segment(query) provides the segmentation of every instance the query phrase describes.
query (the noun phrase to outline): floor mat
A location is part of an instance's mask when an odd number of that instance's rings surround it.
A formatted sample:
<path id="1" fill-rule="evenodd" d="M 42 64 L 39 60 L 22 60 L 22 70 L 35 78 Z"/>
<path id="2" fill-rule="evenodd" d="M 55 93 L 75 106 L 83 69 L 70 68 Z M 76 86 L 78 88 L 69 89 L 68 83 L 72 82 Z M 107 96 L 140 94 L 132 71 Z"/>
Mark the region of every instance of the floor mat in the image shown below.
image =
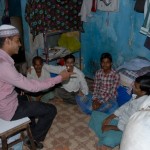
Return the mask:
<path id="1" fill-rule="evenodd" d="M 73 105 L 64 103 L 64 102 L 59 99 L 55 99 L 55 100 L 50 101 L 50 103 L 54 104 L 57 108 L 58 113 L 49 131 L 43 144 L 44 144 L 44 146 L 43 150 L 96 150 L 96 144 L 98 140 L 93 131 L 92 131 L 88 128 L 87 124 L 89 120 L 90 116 L 87 115 L 82 113 L 79 109 L 77 105 Z M 26 149 L 25 147 L 24 150 Z"/>

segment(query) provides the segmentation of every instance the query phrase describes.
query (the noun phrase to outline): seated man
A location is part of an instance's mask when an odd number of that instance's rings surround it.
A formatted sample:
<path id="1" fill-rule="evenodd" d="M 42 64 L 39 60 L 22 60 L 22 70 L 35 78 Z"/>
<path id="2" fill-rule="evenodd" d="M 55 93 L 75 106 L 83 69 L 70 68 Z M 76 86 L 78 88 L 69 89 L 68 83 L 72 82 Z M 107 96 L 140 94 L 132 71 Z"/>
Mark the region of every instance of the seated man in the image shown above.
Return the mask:
<path id="1" fill-rule="evenodd" d="M 79 98 L 77 98 L 77 102 L 83 111 L 84 108 L 88 108 L 87 109 L 88 114 L 91 114 L 92 110 L 95 110 L 103 112 L 110 114 L 111 113 L 116 109 L 118 108 L 118 106 L 116 98 L 117 92 L 117 88 L 119 84 L 119 76 L 117 72 L 113 69 L 112 68 L 112 56 L 108 53 L 103 53 L 101 56 L 100 61 L 101 65 L 101 69 L 99 69 L 96 73 L 94 81 L 94 90 L 93 95 L 88 95 L 86 99 L 86 100 L 81 101 L 83 100 Z"/>
<path id="2" fill-rule="evenodd" d="M 28 71 L 27 76 L 27 78 L 32 79 L 40 80 L 41 81 L 45 79 L 50 78 L 50 72 L 47 70 L 46 70 L 44 66 L 46 65 L 44 64 L 43 63 L 43 59 L 41 57 L 37 56 L 33 58 L 32 63 L 33 67 L 32 65 L 31 67 Z M 43 102 L 47 102 L 51 99 L 55 97 L 54 96 L 53 90 L 51 87 L 50 89 L 35 93 L 28 93 L 28 95 L 30 95 L 33 100 L 41 101 L 40 100 Z"/>
<path id="3" fill-rule="evenodd" d="M 123 134 L 120 145 L 120 150 L 149 150 L 150 146 L 150 137 L 149 139 L 150 131 L 150 95 L 141 106 L 139 110 L 130 117 L 125 129 L 123 133 Z M 150 86 L 150 83 L 149 84 Z"/>
<path id="4" fill-rule="evenodd" d="M 71 75 L 70 79 L 67 80 L 61 83 L 61 87 L 56 88 L 55 95 L 57 97 L 58 97 L 62 98 L 64 102 L 72 104 L 76 104 L 76 99 L 74 98 L 78 95 L 83 96 L 88 94 L 88 88 L 87 83 L 85 79 L 84 75 L 79 69 L 74 66 L 75 62 L 75 57 L 71 54 L 64 56 L 65 65 L 63 66 L 46 65 L 46 63 L 44 66 L 45 70 L 46 70 L 52 73 L 59 74 L 62 70 L 67 69 L 68 72 L 73 73 L 75 74 Z"/>
<path id="5" fill-rule="evenodd" d="M 45 90 L 65 80 L 68 80 L 72 73 L 65 70 L 60 73 L 61 74 L 54 78 L 49 78 L 42 81 L 35 80 L 31 79 L 28 79 L 17 71 L 14 65 L 14 60 L 10 57 L 14 54 L 18 54 L 19 48 L 20 46 L 21 48 L 20 38 L 18 29 L 13 26 L 9 25 L 1 25 L 0 28 L 0 71 L 1 69 L 0 78 L 0 118 L 4 119 L 5 120 L 15 120 L 20 119 L 26 117 L 33 118 L 33 119 L 37 118 L 37 122 L 31 127 L 31 131 L 33 136 L 36 147 L 36 148 L 41 149 L 43 148 L 43 144 L 41 143 L 45 138 L 48 131 L 51 126 L 54 119 L 57 113 L 57 110 L 55 106 L 51 104 L 47 104 L 45 103 L 32 101 L 32 102 L 22 100 L 20 96 L 20 100 L 15 90 L 15 87 L 28 91 L 34 92 L 38 92 L 44 90 Z M 27 143 L 30 148 L 30 144 L 31 145 L 29 141 Z"/>
<path id="6" fill-rule="evenodd" d="M 58 73 L 66 68 L 70 72 L 74 73 L 76 74 L 72 75 L 70 79 L 63 82 L 62 81 L 62 85 L 59 89 L 58 87 L 55 92 L 56 96 L 60 97 L 61 98 L 67 103 L 76 104 L 76 97 L 77 95 L 82 96 L 87 95 L 88 93 L 88 89 L 87 82 L 86 82 L 84 74 L 79 69 L 74 66 L 75 62 L 75 58 L 71 53 L 70 55 L 66 55 L 64 58 L 65 64 L 65 66 L 61 67 L 60 65 L 59 70 L 59 72 L 56 72 Z M 51 69 L 53 70 L 52 67 Z M 53 72 L 56 73 L 55 71 Z"/>
<path id="7" fill-rule="evenodd" d="M 91 117 L 89 124 L 89 127 L 93 129 L 95 133 L 98 137 L 99 139 L 99 143 L 97 144 L 101 147 L 98 148 L 101 150 L 107 150 L 113 148 L 121 143 L 122 133 L 124 130 L 125 129 L 130 117 L 136 112 L 140 109 L 141 105 L 143 104 L 150 94 L 150 84 L 149 86 L 150 81 L 150 77 L 145 75 L 144 75 L 137 78 L 136 78 L 133 89 L 134 94 L 136 94 L 136 98 L 135 96 L 129 101 L 116 110 L 113 114 L 109 115 L 108 114 L 97 111 L 93 111 Z"/>

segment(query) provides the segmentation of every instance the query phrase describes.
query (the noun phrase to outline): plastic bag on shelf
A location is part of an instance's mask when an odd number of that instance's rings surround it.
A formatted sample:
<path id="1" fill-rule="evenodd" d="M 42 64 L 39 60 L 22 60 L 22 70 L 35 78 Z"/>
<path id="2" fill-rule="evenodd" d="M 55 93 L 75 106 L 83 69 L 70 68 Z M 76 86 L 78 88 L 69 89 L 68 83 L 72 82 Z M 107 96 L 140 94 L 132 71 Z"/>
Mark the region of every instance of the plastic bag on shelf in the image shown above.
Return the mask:
<path id="1" fill-rule="evenodd" d="M 63 33 L 60 37 L 58 41 L 58 45 L 62 47 L 64 47 L 70 51 L 70 52 L 74 52 L 79 51 L 79 50 L 81 46 L 80 42 L 77 36 L 76 32 L 71 32 L 67 33 Z"/>

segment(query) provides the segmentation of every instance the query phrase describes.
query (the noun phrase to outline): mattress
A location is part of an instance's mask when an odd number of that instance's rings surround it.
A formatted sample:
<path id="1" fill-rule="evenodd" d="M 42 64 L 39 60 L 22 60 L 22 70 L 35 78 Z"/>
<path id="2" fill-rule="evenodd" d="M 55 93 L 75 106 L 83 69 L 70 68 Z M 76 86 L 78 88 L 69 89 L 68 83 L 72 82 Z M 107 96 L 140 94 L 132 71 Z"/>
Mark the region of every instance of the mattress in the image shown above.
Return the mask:
<path id="1" fill-rule="evenodd" d="M 120 84 L 123 86 L 128 87 L 132 87 L 133 84 L 136 78 L 137 76 L 138 78 L 138 74 L 136 72 L 125 70 L 123 70 L 119 72 L 120 78 Z"/>

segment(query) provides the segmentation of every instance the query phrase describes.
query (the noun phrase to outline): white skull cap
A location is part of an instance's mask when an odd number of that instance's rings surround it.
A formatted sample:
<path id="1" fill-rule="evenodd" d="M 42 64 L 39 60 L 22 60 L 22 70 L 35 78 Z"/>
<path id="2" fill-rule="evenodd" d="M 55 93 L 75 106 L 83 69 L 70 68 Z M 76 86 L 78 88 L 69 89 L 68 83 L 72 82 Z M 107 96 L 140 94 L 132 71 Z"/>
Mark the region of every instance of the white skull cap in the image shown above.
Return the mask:
<path id="1" fill-rule="evenodd" d="M 0 37 L 8 37 L 12 36 L 19 35 L 19 30 L 15 27 L 11 25 L 4 25 L 6 24 L 0 26 Z"/>

